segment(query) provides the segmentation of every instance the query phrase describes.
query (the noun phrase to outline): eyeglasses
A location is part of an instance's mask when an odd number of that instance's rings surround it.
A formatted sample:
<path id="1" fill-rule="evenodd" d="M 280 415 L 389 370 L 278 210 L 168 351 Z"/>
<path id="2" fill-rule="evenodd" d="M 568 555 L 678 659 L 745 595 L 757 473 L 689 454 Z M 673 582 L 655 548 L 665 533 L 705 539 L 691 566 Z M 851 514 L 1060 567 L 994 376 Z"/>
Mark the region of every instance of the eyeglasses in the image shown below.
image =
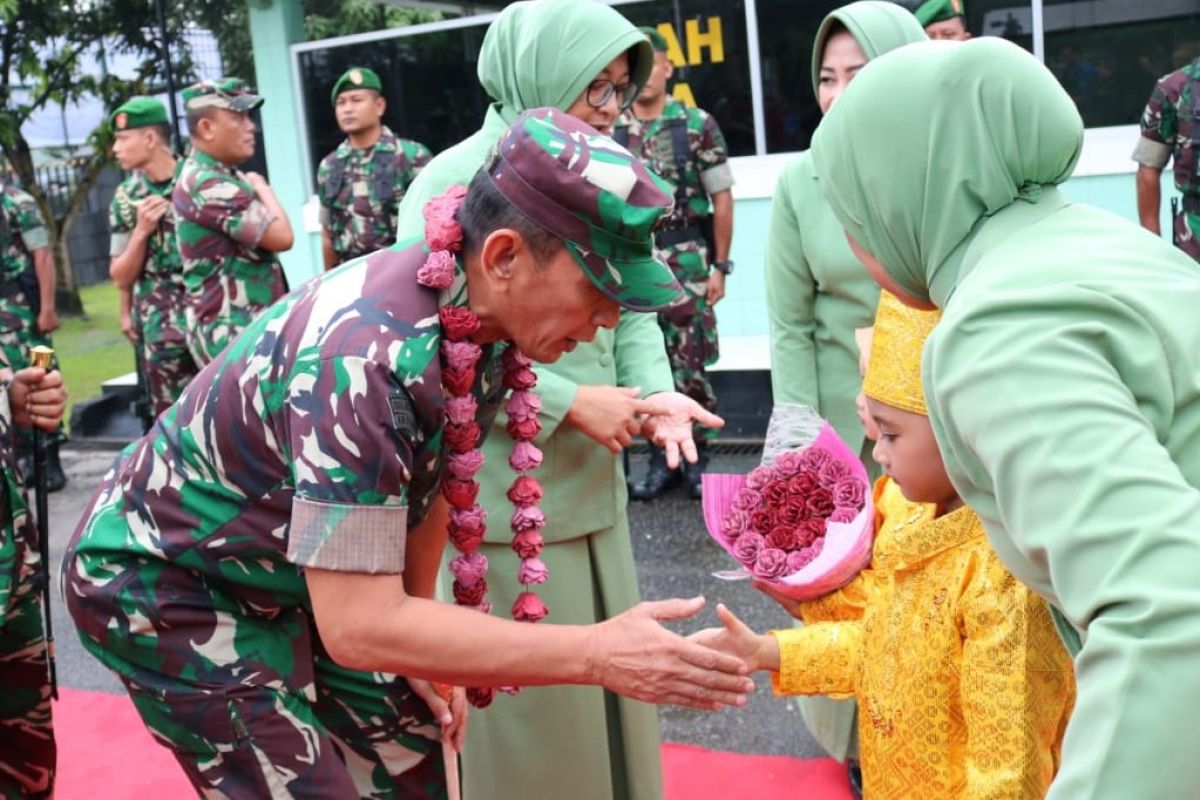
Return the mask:
<path id="1" fill-rule="evenodd" d="M 601 78 L 593 81 L 587 86 L 586 99 L 588 104 L 594 108 L 602 108 L 616 94 L 619 108 L 623 111 L 629 107 L 637 96 L 639 87 L 632 83 L 628 82 L 619 85 L 608 79 Z"/>

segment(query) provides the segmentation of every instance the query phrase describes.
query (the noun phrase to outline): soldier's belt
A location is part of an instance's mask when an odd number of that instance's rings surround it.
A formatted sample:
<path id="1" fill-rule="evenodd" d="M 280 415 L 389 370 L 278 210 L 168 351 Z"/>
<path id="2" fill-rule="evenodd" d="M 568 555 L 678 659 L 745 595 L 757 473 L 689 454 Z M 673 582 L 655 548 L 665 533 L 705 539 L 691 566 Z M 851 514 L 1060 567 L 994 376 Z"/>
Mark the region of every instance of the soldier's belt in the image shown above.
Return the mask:
<path id="1" fill-rule="evenodd" d="M 694 225 L 677 229 L 660 232 L 655 237 L 657 248 L 662 249 L 693 241 L 704 242 L 705 238 L 704 230 L 699 226 Z"/>

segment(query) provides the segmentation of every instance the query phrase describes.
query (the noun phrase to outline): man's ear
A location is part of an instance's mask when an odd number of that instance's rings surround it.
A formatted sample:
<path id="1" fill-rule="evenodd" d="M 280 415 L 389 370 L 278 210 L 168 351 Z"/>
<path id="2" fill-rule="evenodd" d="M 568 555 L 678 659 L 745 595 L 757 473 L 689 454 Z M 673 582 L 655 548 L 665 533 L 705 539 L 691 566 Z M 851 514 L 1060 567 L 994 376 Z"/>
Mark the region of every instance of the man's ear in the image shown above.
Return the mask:
<path id="1" fill-rule="evenodd" d="M 665 76 L 665 81 L 669 81 L 672 77 L 674 72 L 674 66 L 670 59 L 666 59 Z"/>
<path id="2" fill-rule="evenodd" d="M 505 291 L 514 274 L 516 258 L 524 248 L 524 242 L 519 232 L 511 229 L 502 228 L 494 231 L 486 237 L 480 251 L 480 264 L 484 274 L 497 290 Z"/>
<path id="3" fill-rule="evenodd" d="M 377 94 L 375 101 L 376 109 L 381 117 L 385 114 L 387 105 L 386 99 L 381 94 Z"/>

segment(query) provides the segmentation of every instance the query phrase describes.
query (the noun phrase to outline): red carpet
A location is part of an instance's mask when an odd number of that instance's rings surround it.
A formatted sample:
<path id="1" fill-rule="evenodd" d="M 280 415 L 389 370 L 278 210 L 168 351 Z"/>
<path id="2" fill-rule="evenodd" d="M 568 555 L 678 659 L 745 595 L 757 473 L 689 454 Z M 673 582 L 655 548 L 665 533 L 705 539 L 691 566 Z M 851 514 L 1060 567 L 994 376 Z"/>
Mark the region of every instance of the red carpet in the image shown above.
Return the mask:
<path id="1" fill-rule="evenodd" d="M 172 800 L 194 796 L 174 759 L 148 735 L 127 696 L 62 689 L 53 709 L 59 750 L 57 800 L 103 797 L 109 800 Z M 663 746 L 666 800 L 710 800 L 747 797 L 756 800 L 791 800 L 802 795 L 809 800 L 850 800 L 843 766 L 830 759 L 801 759 L 777 756 L 755 756 L 713 751 L 691 746 L 670 744 Z"/>

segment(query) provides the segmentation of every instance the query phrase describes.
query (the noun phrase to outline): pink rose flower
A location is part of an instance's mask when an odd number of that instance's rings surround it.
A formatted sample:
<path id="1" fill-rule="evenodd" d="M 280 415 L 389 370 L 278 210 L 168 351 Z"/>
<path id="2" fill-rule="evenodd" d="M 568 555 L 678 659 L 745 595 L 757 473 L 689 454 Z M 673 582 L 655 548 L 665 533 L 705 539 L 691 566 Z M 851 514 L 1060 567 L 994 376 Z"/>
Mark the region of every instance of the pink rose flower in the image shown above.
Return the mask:
<path id="1" fill-rule="evenodd" d="M 536 469 L 541 465 L 543 458 L 542 451 L 530 442 L 518 442 L 514 447 L 509 458 L 510 467 L 516 472 L 526 472 Z"/>
<path id="2" fill-rule="evenodd" d="M 803 546 L 811 545 L 813 541 L 823 537 L 826 532 L 826 521 L 818 518 L 816 519 L 807 519 L 796 526 L 797 539 L 798 545 Z"/>
<path id="3" fill-rule="evenodd" d="M 866 487 L 864 482 L 854 476 L 847 476 L 836 483 L 832 490 L 833 498 L 836 506 L 856 509 L 860 509 L 864 506 Z"/>
<path id="4" fill-rule="evenodd" d="M 532 529 L 515 534 L 510 544 L 510 548 L 522 559 L 537 558 L 544 547 L 543 538 L 538 530 Z"/>
<path id="5" fill-rule="evenodd" d="M 468 687 L 466 690 L 466 695 L 469 702 L 473 707 L 482 709 L 487 707 L 494 701 L 496 694 L 496 689 L 489 687 Z"/>
<path id="6" fill-rule="evenodd" d="M 424 219 L 428 220 L 432 217 L 455 217 L 458 209 L 467 194 L 467 186 L 460 184 L 456 184 L 449 187 L 443 192 L 427 201 L 422 211 Z"/>
<path id="7" fill-rule="evenodd" d="M 518 579 L 521 584 L 540 584 L 545 582 L 549 576 L 549 570 L 541 559 L 535 558 L 522 559 L 518 572 Z"/>
<path id="8" fill-rule="evenodd" d="M 515 505 L 533 505 L 539 503 L 543 495 L 543 490 L 536 478 L 529 476 L 520 476 L 514 480 L 507 493 L 508 499 Z"/>
<path id="9" fill-rule="evenodd" d="M 801 457 L 801 463 L 802 469 L 806 471 L 810 470 L 818 472 L 827 463 L 832 459 L 832 455 L 827 451 L 822 448 L 810 447 Z"/>
<path id="10" fill-rule="evenodd" d="M 839 461 L 835 461 L 831 460 L 820 468 L 819 473 L 819 480 L 822 487 L 832 490 L 840 481 L 850 476 L 850 469 L 846 465 Z"/>
<path id="11" fill-rule="evenodd" d="M 812 551 L 814 558 L 822 552 L 825 540 L 823 536 L 822 538 L 816 539 L 810 546 L 811 551 Z"/>
<path id="12" fill-rule="evenodd" d="M 419 284 L 430 288 L 443 289 L 450 287 L 455 276 L 456 262 L 455 258 L 448 250 L 438 249 L 431 252 L 417 272 L 417 280 Z"/>
<path id="13" fill-rule="evenodd" d="M 788 500 L 788 483 L 786 479 L 777 479 L 769 482 L 764 488 L 762 493 L 765 504 L 772 511 L 778 513 L 786 504 Z"/>
<path id="14" fill-rule="evenodd" d="M 510 368 L 505 369 L 503 382 L 506 387 L 516 391 L 527 390 L 535 386 L 538 378 L 531 368 L 527 367 Z"/>
<path id="15" fill-rule="evenodd" d="M 751 528 L 764 535 L 776 526 L 777 521 L 775 515 L 769 510 L 764 508 L 760 508 L 750 513 L 749 518 Z"/>
<path id="16" fill-rule="evenodd" d="M 457 252 L 462 249 L 463 230 L 455 218 L 440 215 L 434 218 L 427 218 L 424 226 L 426 242 L 431 251 L 442 251 Z"/>
<path id="17" fill-rule="evenodd" d="M 473 371 L 481 356 L 482 352 L 481 346 L 469 341 L 452 341 L 444 338 L 441 345 L 441 352 L 446 361 L 446 366 L 450 369 L 460 371 Z"/>
<path id="18" fill-rule="evenodd" d="M 738 538 L 734 544 L 734 556 L 742 563 L 747 566 L 752 566 L 766 543 L 764 537 L 751 531 L 747 531 Z"/>
<path id="19" fill-rule="evenodd" d="M 506 429 L 509 435 L 513 440 L 518 442 L 525 441 L 532 441 L 540 432 L 542 428 L 541 421 L 536 417 L 520 420 L 509 418 L 506 424 Z"/>
<path id="20" fill-rule="evenodd" d="M 487 510 L 478 505 L 465 510 L 451 509 L 450 516 L 450 524 L 467 530 L 478 531 L 481 536 L 486 529 Z"/>
<path id="21" fill-rule="evenodd" d="M 472 395 L 457 397 L 451 397 L 446 402 L 445 408 L 448 421 L 453 424 L 466 424 L 474 421 L 478 409 L 477 402 Z"/>
<path id="22" fill-rule="evenodd" d="M 478 606 L 485 598 L 488 586 L 486 579 L 481 579 L 472 584 L 467 585 L 457 581 L 453 581 L 452 590 L 457 604 L 464 606 Z"/>
<path id="23" fill-rule="evenodd" d="M 455 556 L 450 563 L 450 569 L 456 580 L 464 586 L 471 586 L 484 579 L 489 568 L 488 559 L 482 553 L 472 553 Z"/>
<path id="24" fill-rule="evenodd" d="M 849 523 L 854 521 L 861 509 L 856 510 L 852 508 L 842 507 L 837 507 L 827 520 L 833 523 Z"/>
<path id="25" fill-rule="evenodd" d="M 771 472 L 769 468 L 760 466 L 750 471 L 746 477 L 746 486 L 751 489 L 756 490 L 762 490 L 771 479 Z"/>
<path id="26" fill-rule="evenodd" d="M 475 449 L 481 437 L 481 429 L 475 421 L 462 424 L 447 424 L 444 428 L 444 439 L 451 453 L 461 454 Z"/>
<path id="27" fill-rule="evenodd" d="M 767 547 L 760 551 L 751 570 L 756 577 L 766 579 L 774 579 L 780 577 L 785 573 L 787 562 L 787 553 L 778 549 Z"/>
<path id="28" fill-rule="evenodd" d="M 796 525 L 805 519 L 809 516 L 805 501 L 797 497 L 789 495 L 788 501 L 783 508 L 777 515 L 780 522 L 792 526 Z"/>
<path id="29" fill-rule="evenodd" d="M 762 495 L 756 490 L 745 487 L 738 491 L 733 504 L 733 508 L 737 510 L 749 512 L 758 508 L 763 500 Z"/>
<path id="30" fill-rule="evenodd" d="M 441 373 L 443 386 L 451 395 L 462 396 L 470 393 L 475 377 L 475 369 L 461 370 L 453 369 L 447 366 Z"/>
<path id="31" fill-rule="evenodd" d="M 511 518 L 511 527 L 513 531 L 518 533 L 531 530 L 539 531 L 544 528 L 546 521 L 545 514 L 536 506 L 519 506 L 514 512 Z"/>
<path id="32" fill-rule="evenodd" d="M 817 472 L 807 471 L 802 472 L 790 478 L 788 482 L 788 491 L 790 495 L 803 499 L 808 497 L 806 496 L 819 487 L 819 478 Z"/>
<path id="33" fill-rule="evenodd" d="M 542 402 L 539 396 L 527 390 L 512 392 L 506 403 L 505 409 L 510 419 L 522 420 L 536 419 L 541 409 Z"/>
<path id="34" fill-rule="evenodd" d="M 466 553 L 475 551 L 483 541 L 484 531 L 475 529 L 458 526 L 452 521 L 448 527 L 448 536 L 454 547 L 461 552 Z"/>
<path id="35" fill-rule="evenodd" d="M 479 489 L 479 484 L 472 480 L 460 480 L 453 477 L 442 482 L 440 489 L 442 494 L 453 508 L 465 510 L 471 508 L 475 503 Z"/>
<path id="36" fill-rule="evenodd" d="M 800 546 L 798 534 L 796 529 L 792 527 L 784 525 L 776 526 L 767 536 L 765 542 L 767 547 L 784 551 L 790 551 L 796 549 Z"/>
<path id="37" fill-rule="evenodd" d="M 508 347 L 502 354 L 501 358 L 502 364 L 506 370 L 517 368 L 529 368 L 534 362 L 527 356 L 514 344 Z"/>
<path id="38" fill-rule="evenodd" d="M 535 623 L 547 616 L 550 612 L 535 593 L 526 591 L 519 594 L 512 607 L 512 618 L 517 621 Z"/>
<path id="39" fill-rule="evenodd" d="M 774 462 L 772 469 L 778 476 L 785 477 L 790 477 L 800 472 L 801 468 L 801 458 L 800 454 L 794 451 L 788 451 L 779 455 Z"/>
<path id="40" fill-rule="evenodd" d="M 803 548 L 803 549 L 791 552 L 787 555 L 785 575 L 789 575 L 799 571 L 809 564 L 813 560 L 814 556 L 809 548 Z"/>
<path id="41" fill-rule="evenodd" d="M 454 306 L 443 306 L 438 311 L 440 323 L 445 337 L 453 341 L 461 341 L 478 332 L 481 326 L 481 321 L 469 308 Z"/>
<path id="42" fill-rule="evenodd" d="M 833 511 L 835 507 L 830 490 L 820 487 L 808 496 L 806 504 L 810 516 L 823 519 L 828 517 Z"/>
<path id="43" fill-rule="evenodd" d="M 463 453 L 452 454 L 448 459 L 448 471 L 452 477 L 461 480 L 471 480 L 486 461 L 481 451 L 474 449 Z"/>
<path id="44" fill-rule="evenodd" d="M 727 542 L 731 543 L 735 542 L 740 535 L 746 531 L 749 525 L 749 515 L 742 511 L 734 510 L 727 514 L 723 519 L 721 523 L 721 531 L 722 535 Z"/>

